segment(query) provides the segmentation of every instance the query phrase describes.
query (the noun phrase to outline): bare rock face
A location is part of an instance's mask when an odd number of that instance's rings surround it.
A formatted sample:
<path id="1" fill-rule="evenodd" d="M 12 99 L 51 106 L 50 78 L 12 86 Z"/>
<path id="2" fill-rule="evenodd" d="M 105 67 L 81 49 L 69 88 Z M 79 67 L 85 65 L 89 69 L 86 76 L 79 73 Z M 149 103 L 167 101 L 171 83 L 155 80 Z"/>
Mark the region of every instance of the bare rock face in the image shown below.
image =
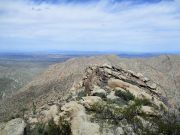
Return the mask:
<path id="1" fill-rule="evenodd" d="M 26 129 L 26 124 L 23 119 L 19 118 L 15 119 L 14 119 L 10 121 L 5 124 L 3 130 L 2 128 L 0 132 L 1 134 L 2 135 L 24 135 L 25 127 Z"/>

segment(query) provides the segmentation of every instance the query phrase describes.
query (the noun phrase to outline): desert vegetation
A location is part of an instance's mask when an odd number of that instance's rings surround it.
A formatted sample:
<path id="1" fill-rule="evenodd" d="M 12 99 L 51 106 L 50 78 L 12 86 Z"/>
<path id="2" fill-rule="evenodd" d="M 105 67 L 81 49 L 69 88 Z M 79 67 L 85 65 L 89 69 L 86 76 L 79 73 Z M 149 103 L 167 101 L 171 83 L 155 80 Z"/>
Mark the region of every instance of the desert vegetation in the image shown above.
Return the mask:
<path id="1" fill-rule="evenodd" d="M 28 130 L 27 134 L 32 135 L 71 135 L 71 132 L 70 123 L 63 118 L 61 117 L 60 116 L 58 124 L 55 123 L 53 119 L 50 119 L 48 123 L 47 124 L 43 123 L 37 123 L 33 129 L 32 130 Z"/>
<path id="2" fill-rule="evenodd" d="M 126 107 L 122 107 L 117 104 L 113 104 L 105 102 L 106 101 L 95 103 L 92 107 L 91 112 L 94 116 L 91 121 L 102 122 L 107 122 L 115 126 L 120 125 L 123 120 L 126 120 L 128 124 L 133 125 L 133 129 L 136 134 L 139 135 L 156 135 L 160 134 L 167 135 L 178 135 L 180 131 L 180 125 L 179 116 L 173 112 L 168 111 L 163 109 L 161 110 L 161 114 L 157 116 L 158 115 L 153 115 L 147 114 L 141 111 L 141 107 L 144 106 L 152 106 L 152 103 L 147 99 L 141 99 L 135 98 L 137 99 L 132 100 L 130 104 Z M 128 94 L 126 98 L 130 97 L 129 96 Z"/>

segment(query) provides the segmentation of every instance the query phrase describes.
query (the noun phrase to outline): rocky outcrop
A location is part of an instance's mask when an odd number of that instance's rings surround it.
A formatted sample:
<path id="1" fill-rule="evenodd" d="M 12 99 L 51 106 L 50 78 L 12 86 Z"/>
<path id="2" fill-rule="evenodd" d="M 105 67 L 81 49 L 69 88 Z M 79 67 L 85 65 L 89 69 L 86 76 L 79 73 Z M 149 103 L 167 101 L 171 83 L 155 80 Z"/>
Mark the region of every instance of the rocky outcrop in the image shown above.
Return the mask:
<path id="1" fill-rule="evenodd" d="M 159 101 L 162 96 L 161 93 L 156 89 L 157 84 L 152 81 L 153 80 L 143 78 L 147 78 L 142 75 L 143 74 L 140 75 L 137 73 L 131 71 L 127 71 L 121 68 L 119 68 L 112 66 L 106 64 L 105 66 L 97 66 L 89 67 L 88 70 L 87 77 L 85 77 L 84 82 L 92 82 L 88 85 L 84 83 L 85 89 L 91 91 L 91 93 L 94 93 L 95 89 L 99 88 L 99 92 L 100 91 L 105 94 L 106 93 L 102 90 L 111 91 L 115 89 L 122 89 L 131 92 L 135 97 L 139 97 L 146 98 L 150 100 L 155 100 L 152 102 L 156 102 L 157 105 L 163 103 Z M 89 73 L 90 71 L 90 75 Z"/>
<path id="2" fill-rule="evenodd" d="M 166 105 L 161 99 L 162 95 L 157 90 L 154 83 L 150 85 L 151 80 L 146 78 L 142 74 L 127 70 L 106 64 L 104 65 L 96 65 L 88 67 L 85 71 L 84 78 L 78 84 L 78 88 L 74 83 L 74 88 L 69 92 L 71 93 L 67 99 L 69 99 L 58 104 L 52 103 L 52 105 L 43 105 L 37 113 L 36 118 L 32 119 L 28 122 L 32 124 L 37 120 L 41 122 L 46 123 L 52 118 L 58 126 L 59 122 L 59 119 L 62 118 L 66 120 L 70 125 L 72 135 L 121 135 L 125 134 L 132 135 L 136 135 L 135 123 L 132 121 L 141 121 L 141 123 L 146 123 L 142 126 L 149 122 L 143 119 L 140 113 L 148 117 L 150 116 L 159 117 L 160 113 L 160 107 L 162 107 L 166 110 Z"/>
<path id="3" fill-rule="evenodd" d="M 138 108 L 140 109 L 138 113 L 142 113 L 149 116 L 157 116 L 158 118 L 159 113 L 158 113 L 160 106 L 167 107 L 161 99 L 162 96 L 160 92 L 158 92 L 156 85 L 152 80 L 148 79 L 141 74 L 119 68 L 110 65 L 104 64 L 106 65 L 99 66 L 97 65 L 88 67 L 86 70 L 86 76 L 84 76 L 83 83 L 81 90 L 85 92 L 84 97 L 81 97 L 81 100 L 75 101 L 86 107 L 81 110 L 91 111 L 95 113 L 93 113 L 88 116 L 92 119 L 96 119 L 94 122 L 96 121 L 100 128 L 97 134 L 109 135 L 117 135 L 115 134 L 122 135 L 120 134 L 136 135 L 136 130 L 135 132 L 134 125 L 130 122 L 129 124 L 129 120 L 125 125 L 123 122 L 124 118 L 126 121 L 126 118 L 123 113 L 126 110 L 130 111 L 129 109 L 134 106 L 134 112 Z M 142 118 L 137 114 L 131 118 L 133 119 L 138 118 L 145 123 L 143 118 Z M 115 121 L 115 119 L 120 119 L 114 126 L 111 122 Z M 114 115 L 118 115 L 117 118 L 113 118 Z M 98 117 L 96 113 L 101 113 Z M 113 120 L 109 123 L 106 121 Z M 111 115 L 109 116 L 101 116 L 103 115 Z M 106 124 L 102 126 L 102 122 Z M 115 112 L 118 110 L 117 114 Z M 129 115 L 134 115 L 133 113 Z"/>
<path id="4" fill-rule="evenodd" d="M 4 124 L 3 125 L 0 129 L 0 134 L 3 135 L 24 135 L 26 126 L 26 124 L 23 119 L 19 118 L 15 119 L 13 119 L 10 121 Z"/>

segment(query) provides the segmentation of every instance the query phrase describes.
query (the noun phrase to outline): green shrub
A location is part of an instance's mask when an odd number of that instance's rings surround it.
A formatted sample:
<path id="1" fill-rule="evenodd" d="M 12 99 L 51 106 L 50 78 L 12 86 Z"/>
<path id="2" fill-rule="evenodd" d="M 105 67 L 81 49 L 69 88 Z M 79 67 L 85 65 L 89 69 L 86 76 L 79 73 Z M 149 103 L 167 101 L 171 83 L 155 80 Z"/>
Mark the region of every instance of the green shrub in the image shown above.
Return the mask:
<path id="1" fill-rule="evenodd" d="M 132 118 L 131 122 L 130 120 L 131 124 L 136 125 L 134 127 L 135 132 L 139 135 L 156 135 L 160 134 L 167 135 L 179 135 L 180 131 L 180 120 L 178 116 L 179 115 L 175 115 L 175 112 L 168 112 L 164 110 L 163 109 L 162 115 L 154 116 L 143 113 L 143 115 L 141 114 L 139 114 L 142 118 L 148 121 L 149 121 L 149 125 L 147 127 L 143 127 L 143 124 L 139 123 L 137 122 L 139 121 L 134 121 L 131 116 L 131 120 Z M 140 102 L 138 101 L 137 103 L 139 104 Z M 130 116 L 133 114 L 129 115 Z"/>
<path id="2" fill-rule="evenodd" d="M 180 118 L 174 114 L 166 111 L 167 112 L 161 113 L 164 115 L 158 116 L 160 115 L 154 116 L 156 115 L 149 115 L 141 111 L 141 107 L 144 106 L 154 106 L 149 99 L 142 99 L 136 98 L 133 102 L 132 104 L 128 104 L 128 106 L 124 108 L 119 108 L 118 109 L 117 104 L 111 104 L 111 102 L 105 102 L 105 101 L 97 103 L 92 106 L 92 111 L 94 115 L 93 120 L 99 122 L 110 122 L 110 124 L 118 125 L 122 119 L 126 119 L 129 124 L 133 125 L 133 129 L 136 134 L 139 135 L 157 135 L 162 133 L 164 135 L 179 135 L 180 131 Z M 134 116 L 139 116 L 146 121 L 148 121 L 148 125 L 144 126 L 141 120 L 135 118 L 138 118 Z"/>
<path id="3" fill-rule="evenodd" d="M 93 94 L 93 96 L 97 96 L 102 98 L 103 99 L 107 98 L 105 97 L 107 96 L 103 93 L 97 93 Z"/>
<path id="4" fill-rule="evenodd" d="M 78 92 L 76 101 L 77 100 L 83 99 L 81 98 L 84 97 L 88 94 L 84 91 L 84 90 L 79 92 Z"/>
<path id="5" fill-rule="evenodd" d="M 121 107 L 128 104 L 127 103 L 127 102 L 120 98 L 116 98 L 118 99 L 106 99 L 104 100 L 108 103 L 106 104 L 113 104 L 118 106 L 122 106 Z"/>
<path id="6" fill-rule="evenodd" d="M 153 121 L 158 127 L 158 133 L 162 133 L 166 135 L 179 135 L 180 131 L 180 120 L 178 116 L 173 112 L 164 112 L 163 116 L 162 117 L 158 119 L 154 118 Z"/>
<path id="7" fill-rule="evenodd" d="M 42 123 L 40 123 L 36 124 L 35 128 L 31 131 L 31 134 L 34 135 L 71 135 L 71 129 L 70 125 L 67 121 L 62 118 L 60 118 L 59 121 L 58 125 L 56 125 L 53 119 L 50 120 L 47 125 Z"/>
<path id="8" fill-rule="evenodd" d="M 128 105 L 128 107 L 123 109 L 123 113 L 122 111 L 124 117 L 125 117 L 126 120 L 127 118 L 128 122 L 131 122 L 132 119 L 140 113 L 141 105 L 140 104 L 135 102 L 134 104 Z"/>
<path id="9" fill-rule="evenodd" d="M 59 135 L 60 133 L 60 129 L 58 125 L 57 126 L 52 118 L 48 123 L 47 130 L 47 134 L 50 135 Z"/>
<path id="10" fill-rule="evenodd" d="M 115 90 L 115 95 L 121 98 L 126 101 L 133 100 L 135 99 L 134 95 L 128 91 Z"/>
<path id="11" fill-rule="evenodd" d="M 59 131 L 60 129 L 59 135 L 71 135 L 72 134 L 71 129 L 70 123 L 67 121 L 62 117 L 60 117 L 59 120 Z"/>
<path id="12" fill-rule="evenodd" d="M 37 123 L 35 127 L 31 132 L 31 134 L 34 135 L 48 135 L 48 133 L 47 133 L 45 124 L 39 123 L 38 124 Z"/>
<path id="13" fill-rule="evenodd" d="M 136 106 L 152 106 L 152 104 L 150 100 L 145 98 L 143 99 L 137 98 L 133 101 L 135 101 Z"/>
<path id="14" fill-rule="evenodd" d="M 91 111 L 95 112 L 95 117 L 99 119 L 105 119 L 113 121 L 116 123 L 118 121 L 123 119 L 124 118 L 131 122 L 132 119 L 136 116 L 141 114 L 141 107 L 144 105 L 151 105 L 151 102 L 147 99 L 135 99 L 133 104 L 130 104 L 126 107 L 122 109 L 123 108 L 119 108 L 119 103 L 118 105 L 113 102 L 107 101 L 99 102 L 93 105 L 91 109 L 92 109 Z"/>
<path id="15" fill-rule="evenodd" d="M 105 120 L 112 123 L 117 124 L 123 117 L 121 111 L 122 113 L 121 108 L 117 108 L 116 105 L 112 104 L 108 104 L 107 102 L 99 102 L 95 104 L 94 104 L 91 109 L 92 112 L 94 112 L 94 116 L 96 119 Z"/>
<path id="16" fill-rule="evenodd" d="M 138 124 L 138 127 L 135 127 L 137 128 L 133 130 L 139 135 L 157 135 L 161 134 L 166 135 L 179 135 L 180 131 L 180 122 L 176 121 L 178 120 L 177 117 L 171 116 L 168 114 L 169 115 L 164 114 L 166 115 L 162 117 L 152 117 L 147 115 L 146 119 L 148 116 L 149 118 L 149 120 L 151 124 L 150 124 L 146 127 L 144 129 L 143 125 Z M 133 121 L 134 123 L 132 124 L 137 125 L 137 121 Z"/>

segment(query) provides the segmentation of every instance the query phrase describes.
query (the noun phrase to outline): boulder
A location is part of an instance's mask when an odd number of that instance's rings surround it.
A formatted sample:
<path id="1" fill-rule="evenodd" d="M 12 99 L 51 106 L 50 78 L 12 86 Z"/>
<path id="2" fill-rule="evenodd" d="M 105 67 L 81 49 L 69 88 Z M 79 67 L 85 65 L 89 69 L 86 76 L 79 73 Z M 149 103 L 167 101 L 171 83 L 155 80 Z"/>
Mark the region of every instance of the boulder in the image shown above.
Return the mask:
<path id="1" fill-rule="evenodd" d="M 42 106 L 39 108 L 42 110 L 48 110 L 49 109 L 49 105 L 46 104 Z"/>
<path id="2" fill-rule="evenodd" d="M 149 124 L 151 123 L 140 116 L 135 116 L 135 119 L 140 122 L 141 125 L 142 123 L 143 128 L 146 128 L 150 126 Z"/>
<path id="3" fill-rule="evenodd" d="M 44 110 L 40 112 L 41 117 L 39 117 L 40 121 L 42 121 L 46 123 L 47 122 L 53 118 L 53 119 L 56 118 L 59 112 L 59 107 L 57 105 L 53 105 L 49 107 L 49 110 Z"/>
<path id="4" fill-rule="evenodd" d="M 106 63 L 105 64 L 104 63 L 102 67 L 104 67 L 110 69 L 112 68 L 112 66 Z"/>
<path id="5" fill-rule="evenodd" d="M 116 130 L 116 135 L 124 135 L 124 131 L 122 127 L 118 127 Z"/>
<path id="6" fill-rule="evenodd" d="M 78 102 L 72 101 L 68 103 L 66 103 L 63 107 L 62 105 L 61 109 L 63 112 L 62 111 L 61 115 L 68 114 L 71 116 L 73 115 L 77 115 L 75 114 L 80 112 L 80 111 L 84 112 L 85 110 L 85 109 L 82 105 L 77 103 Z"/>
<path id="7" fill-rule="evenodd" d="M 1 135 L 24 135 L 25 127 L 26 129 L 26 124 L 23 119 L 19 118 L 15 119 L 10 120 L 12 121 L 7 122 L 4 128 L 3 130 L 2 128 Z"/>
<path id="8" fill-rule="evenodd" d="M 143 74 L 139 73 L 137 73 L 137 77 L 139 78 L 143 78 Z"/>
<path id="9" fill-rule="evenodd" d="M 153 107 L 147 106 L 142 106 L 141 111 L 142 109 L 142 113 L 143 112 L 150 115 L 155 115 L 155 113 Z"/>
<path id="10" fill-rule="evenodd" d="M 0 134 L 2 132 L 6 124 L 7 123 L 0 123 Z"/>
<path id="11" fill-rule="evenodd" d="M 34 124 L 38 123 L 38 119 L 36 118 L 29 117 L 28 123 L 29 122 L 30 124 Z"/>
<path id="12" fill-rule="evenodd" d="M 127 72 L 128 72 L 134 76 L 137 76 L 135 72 L 131 70 L 127 70 Z"/>
<path id="13" fill-rule="evenodd" d="M 69 115 L 67 116 L 71 118 L 71 125 L 72 135 L 100 135 L 99 130 L 99 125 L 95 123 L 91 123 L 88 118 L 87 114 L 85 112 L 85 108 L 81 105 L 74 101 L 72 101 L 66 104 L 61 108 L 64 111 L 59 115 L 65 115 L 63 116 Z"/>
<path id="14" fill-rule="evenodd" d="M 50 108 L 48 112 L 49 115 L 53 116 L 58 114 L 59 110 L 58 106 L 56 105 L 52 105 L 54 106 L 50 106 Z"/>
<path id="15" fill-rule="evenodd" d="M 100 88 L 101 87 L 95 86 L 94 85 L 93 92 L 92 90 L 91 95 L 96 96 L 98 96 L 102 98 L 105 98 L 107 93 L 106 92 L 105 90 Z"/>
<path id="16" fill-rule="evenodd" d="M 80 100 L 81 104 L 82 104 L 87 108 L 89 108 L 90 109 L 92 105 L 93 105 L 98 102 L 101 102 L 102 100 L 100 97 L 96 96 L 85 96 L 87 97 L 83 97 L 81 101 Z"/>
<path id="17" fill-rule="evenodd" d="M 134 132 L 133 128 L 129 125 L 128 125 L 122 129 L 124 130 L 124 131 L 126 135 L 136 135 Z"/>
<path id="18" fill-rule="evenodd" d="M 89 122 L 90 121 L 85 121 L 80 117 L 75 118 L 77 119 L 73 119 L 71 125 L 72 123 L 72 135 L 100 135 L 99 128 L 100 128 L 98 124 Z"/>
<path id="19" fill-rule="evenodd" d="M 112 70 L 108 68 L 105 68 L 104 71 L 105 72 L 109 74 L 112 74 Z"/>
<path id="20" fill-rule="evenodd" d="M 148 87 L 152 89 L 156 89 L 157 88 L 157 84 L 151 81 L 147 81 L 146 83 Z"/>
<path id="21" fill-rule="evenodd" d="M 109 127 L 103 127 L 102 129 L 102 133 L 100 134 L 105 135 L 114 135 L 114 130 Z"/>
<path id="22" fill-rule="evenodd" d="M 144 77 L 143 76 L 142 81 L 146 82 L 150 81 L 150 79 L 146 77 Z"/>
<path id="23" fill-rule="evenodd" d="M 123 89 L 125 89 L 129 87 L 130 87 L 129 84 L 118 79 L 112 79 L 108 80 L 108 86 L 113 89 L 117 87 L 119 87 Z"/>
<path id="24" fill-rule="evenodd" d="M 119 99 L 117 98 L 120 98 L 115 95 L 115 91 L 111 91 L 107 96 L 107 99 L 112 100 Z"/>

